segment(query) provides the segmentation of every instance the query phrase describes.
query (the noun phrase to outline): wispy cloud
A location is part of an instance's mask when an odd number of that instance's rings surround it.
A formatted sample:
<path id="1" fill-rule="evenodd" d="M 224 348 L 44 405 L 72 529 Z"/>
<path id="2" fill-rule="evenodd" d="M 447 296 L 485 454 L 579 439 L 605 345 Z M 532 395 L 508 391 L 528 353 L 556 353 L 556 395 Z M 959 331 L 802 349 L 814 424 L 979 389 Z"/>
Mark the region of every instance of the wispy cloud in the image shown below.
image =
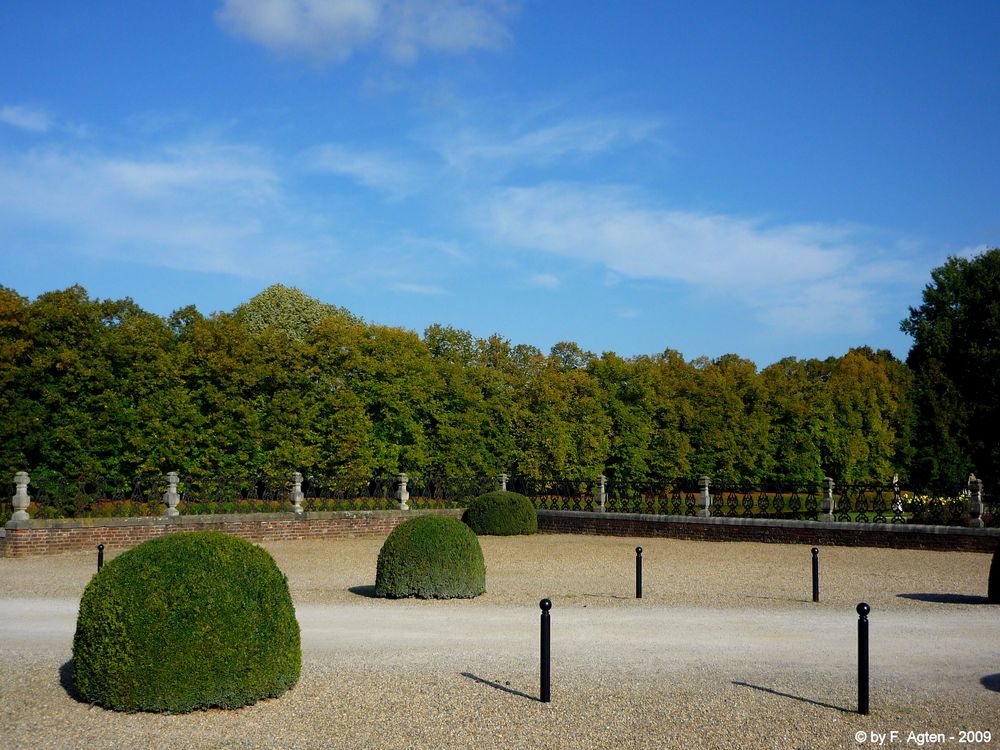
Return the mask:
<path id="1" fill-rule="evenodd" d="M 553 289 L 559 287 L 561 283 L 560 279 L 556 275 L 545 273 L 541 273 L 537 274 L 533 274 L 529 279 L 529 283 L 535 286 L 549 289 Z"/>
<path id="2" fill-rule="evenodd" d="M 296 240 L 295 219 L 286 208 L 280 192 L 278 176 L 259 150 L 235 145 L 200 143 L 176 145 L 133 157 L 52 149 L 29 151 L 18 155 L 0 154 L 0 220 L 7 224 L 32 224 L 63 233 L 75 247 L 96 256 L 126 259 L 166 267 L 265 278 L 275 274 L 288 277 L 288 268 L 307 267 L 314 252 L 329 252 L 334 243 L 327 238 L 312 236 L 308 245 Z"/>
<path id="3" fill-rule="evenodd" d="M 973 259 L 983 254 L 989 250 L 991 246 L 985 244 L 964 247 L 953 254 L 954 256 L 967 259 Z"/>
<path id="4" fill-rule="evenodd" d="M 459 54 L 478 49 L 495 50 L 503 48 L 511 41 L 507 22 L 516 10 L 516 4 L 506 0 L 226 0 L 216 16 L 220 25 L 231 33 L 251 40 L 274 52 L 302 55 L 320 63 L 342 62 L 361 49 L 374 46 L 391 59 L 402 62 L 412 61 L 424 52 Z"/>
<path id="5" fill-rule="evenodd" d="M 334 174 L 352 178 L 365 187 L 386 193 L 396 198 L 403 197 L 418 189 L 423 180 L 423 171 L 419 165 L 383 152 L 354 149 L 341 144 L 326 144 L 307 150 L 302 159 L 309 170 Z"/>
<path id="6" fill-rule="evenodd" d="M 392 283 L 391 287 L 393 290 L 411 294 L 436 296 L 446 294 L 445 290 L 439 287 L 414 283 L 402 282 Z"/>
<path id="7" fill-rule="evenodd" d="M 677 281 L 708 293 L 730 295 L 757 310 L 760 321 L 784 329 L 827 331 L 840 327 L 862 332 L 871 324 L 874 301 L 870 286 L 884 280 L 890 268 L 878 261 L 878 249 L 869 244 L 860 228 L 814 224 L 775 224 L 759 219 L 680 210 L 651 205 L 634 191 L 622 187 L 553 183 L 538 186 L 496 190 L 479 209 L 478 221 L 488 235 L 509 246 L 556 255 L 598 265 L 626 278 Z"/>
<path id="8" fill-rule="evenodd" d="M 22 105 L 8 105 L 0 108 L 0 122 L 13 127 L 31 132 L 44 133 L 48 131 L 52 125 L 51 117 L 42 110 Z"/>
<path id="9" fill-rule="evenodd" d="M 518 127 L 505 131 L 471 128 L 448 129 L 430 139 L 448 166 L 461 173 L 485 173 L 495 179 L 520 167 L 549 167 L 587 159 L 638 143 L 651 141 L 663 125 L 654 119 L 609 116 L 598 118 L 568 118 L 552 123 Z"/>

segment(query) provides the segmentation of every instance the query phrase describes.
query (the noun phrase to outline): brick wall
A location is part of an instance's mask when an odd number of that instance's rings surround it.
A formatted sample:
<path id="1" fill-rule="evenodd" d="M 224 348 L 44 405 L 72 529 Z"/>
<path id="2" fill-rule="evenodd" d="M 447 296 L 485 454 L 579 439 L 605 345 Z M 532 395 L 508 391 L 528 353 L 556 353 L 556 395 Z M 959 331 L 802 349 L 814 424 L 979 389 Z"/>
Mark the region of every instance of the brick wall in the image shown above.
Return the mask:
<path id="1" fill-rule="evenodd" d="M 35 520 L 8 523 L 0 542 L 0 557 L 49 554 L 93 548 L 102 543 L 110 550 L 128 548 L 162 534 L 199 530 L 215 530 L 256 541 L 372 536 L 383 537 L 404 520 L 422 514 L 461 515 L 461 509 L 417 511 L 362 511 L 306 513 L 299 516 L 289 513 L 115 519 Z M 538 515 L 540 532 L 639 537 L 661 537 L 713 541 L 743 541 L 804 544 L 820 546 L 855 546 L 987 552 L 992 553 L 1000 543 L 1000 529 L 968 529 L 956 527 L 879 524 L 868 525 L 752 519 L 704 518 L 539 510 Z"/>
<path id="2" fill-rule="evenodd" d="M 85 549 L 95 549 L 98 544 L 104 544 L 108 550 L 130 548 L 146 540 L 169 533 L 202 530 L 215 530 L 257 542 L 264 541 L 321 538 L 342 538 L 368 536 L 384 537 L 401 522 L 415 516 L 428 514 L 461 517 L 462 509 L 452 510 L 401 511 L 362 511 L 305 513 L 300 516 L 291 513 L 187 516 L 168 518 L 130 518 L 33 520 L 8 523 L 0 540 L 0 557 L 50 554 Z"/>
<path id="3" fill-rule="evenodd" d="M 660 537 L 712 541 L 741 541 L 829 546 L 853 546 L 984 552 L 993 553 L 1000 542 L 1000 529 L 971 529 L 958 527 L 905 525 L 901 524 L 860 524 L 752 519 L 708 518 L 566 511 L 539 510 L 539 530 L 546 532 L 638 537 Z"/>

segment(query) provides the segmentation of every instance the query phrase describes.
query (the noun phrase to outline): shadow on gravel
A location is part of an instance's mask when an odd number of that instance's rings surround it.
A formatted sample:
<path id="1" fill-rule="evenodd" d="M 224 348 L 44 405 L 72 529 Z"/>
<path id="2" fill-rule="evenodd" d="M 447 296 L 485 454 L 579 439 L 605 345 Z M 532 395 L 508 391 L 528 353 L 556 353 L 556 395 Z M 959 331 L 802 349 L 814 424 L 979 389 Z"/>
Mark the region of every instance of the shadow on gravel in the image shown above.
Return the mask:
<path id="1" fill-rule="evenodd" d="M 981 684 L 990 691 L 1000 692 L 1000 673 L 984 676 L 981 680 Z"/>
<path id="2" fill-rule="evenodd" d="M 60 684 L 70 698 L 80 703 L 89 703 L 81 698 L 75 687 L 73 676 L 74 671 L 73 666 L 73 660 L 71 659 L 60 665 L 59 672 Z"/>
<path id="3" fill-rule="evenodd" d="M 350 593 L 367 598 L 378 598 L 375 593 L 375 585 L 360 585 L 350 587 L 347 589 Z"/>
<path id="4" fill-rule="evenodd" d="M 906 593 L 904 594 L 897 594 L 897 598 L 904 598 L 914 600 L 934 603 L 955 604 L 970 604 L 977 605 L 990 603 L 987 597 L 981 596 L 941 593 Z"/>
<path id="5" fill-rule="evenodd" d="M 777 696 L 791 699 L 813 705 L 846 713 L 856 713 L 853 709 L 846 708 L 787 693 L 782 692 L 769 688 L 740 681 L 733 681 L 732 684 L 753 689 L 762 692 Z"/>
<path id="6" fill-rule="evenodd" d="M 467 672 L 462 672 L 460 675 L 477 683 L 491 687 L 498 690 L 534 701 L 540 700 L 536 697 L 517 690 L 493 681 L 487 680 Z"/>

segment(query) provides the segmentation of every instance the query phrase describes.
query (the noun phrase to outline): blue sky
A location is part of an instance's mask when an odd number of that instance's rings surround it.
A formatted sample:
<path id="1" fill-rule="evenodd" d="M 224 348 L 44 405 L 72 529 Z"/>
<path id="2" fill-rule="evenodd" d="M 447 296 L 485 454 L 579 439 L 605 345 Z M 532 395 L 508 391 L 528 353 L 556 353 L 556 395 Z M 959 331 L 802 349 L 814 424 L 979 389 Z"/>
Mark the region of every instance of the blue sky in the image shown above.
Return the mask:
<path id="1" fill-rule="evenodd" d="M 689 358 L 735 353 L 766 365 L 784 356 L 827 357 L 862 344 L 906 354 L 910 342 L 897 328 L 938 264 L 1000 243 L 1000 2 L 632 2 L 464 0 L 185 0 L 163 3 L 6 0 L 0 11 L 0 283 L 30 297 L 79 282 L 97 297 L 131 297 L 146 309 L 164 315 L 193 302 L 205 313 L 233 308 L 273 282 L 285 283 L 377 322 L 417 330 L 436 322 L 547 348 L 562 340 L 627 356 L 676 349 Z"/>

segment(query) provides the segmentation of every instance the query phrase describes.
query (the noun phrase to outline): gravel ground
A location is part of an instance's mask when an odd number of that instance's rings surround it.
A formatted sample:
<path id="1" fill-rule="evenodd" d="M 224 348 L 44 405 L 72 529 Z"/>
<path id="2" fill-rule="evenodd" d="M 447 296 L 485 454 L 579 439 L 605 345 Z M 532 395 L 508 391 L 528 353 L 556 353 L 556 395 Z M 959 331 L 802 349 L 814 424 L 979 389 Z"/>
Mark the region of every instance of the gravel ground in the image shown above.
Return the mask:
<path id="1" fill-rule="evenodd" d="M 544 535 L 527 538 L 483 538 L 488 592 L 472 601 L 390 602 L 371 597 L 379 539 L 265 543 L 288 577 L 303 633 L 303 674 L 298 686 L 280 698 L 235 711 L 207 711 L 183 716 L 123 715 L 82 704 L 72 697 L 69 659 L 77 600 L 94 570 L 95 553 L 79 553 L 0 561 L 0 748 L 216 747 L 221 748 L 662 748 L 855 748 L 879 745 L 872 733 L 899 732 L 882 746 L 958 746 L 962 730 L 992 731 L 991 747 L 1000 747 L 1000 607 L 984 604 L 990 557 L 982 554 L 839 548 L 821 550 L 822 602 L 811 603 L 809 546 Z M 856 603 L 872 604 L 872 715 L 856 715 Z M 553 599 L 553 703 L 539 703 L 537 653 L 538 599 Z M 644 547 L 644 599 L 634 599 L 634 549 Z M 921 735 L 942 732 L 944 740 Z"/>

